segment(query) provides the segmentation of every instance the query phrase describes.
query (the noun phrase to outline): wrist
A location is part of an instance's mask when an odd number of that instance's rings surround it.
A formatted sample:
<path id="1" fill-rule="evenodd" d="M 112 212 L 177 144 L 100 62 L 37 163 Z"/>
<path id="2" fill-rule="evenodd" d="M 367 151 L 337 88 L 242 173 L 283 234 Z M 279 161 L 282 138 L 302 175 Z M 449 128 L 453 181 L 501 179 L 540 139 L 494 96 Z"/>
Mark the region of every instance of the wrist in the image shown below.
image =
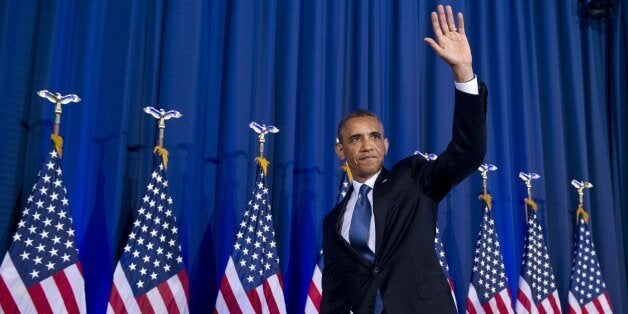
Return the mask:
<path id="1" fill-rule="evenodd" d="M 459 83 L 462 83 L 467 82 L 471 80 L 475 77 L 471 64 L 464 64 L 462 65 L 453 66 L 452 68 L 454 73 L 454 80 Z"/>

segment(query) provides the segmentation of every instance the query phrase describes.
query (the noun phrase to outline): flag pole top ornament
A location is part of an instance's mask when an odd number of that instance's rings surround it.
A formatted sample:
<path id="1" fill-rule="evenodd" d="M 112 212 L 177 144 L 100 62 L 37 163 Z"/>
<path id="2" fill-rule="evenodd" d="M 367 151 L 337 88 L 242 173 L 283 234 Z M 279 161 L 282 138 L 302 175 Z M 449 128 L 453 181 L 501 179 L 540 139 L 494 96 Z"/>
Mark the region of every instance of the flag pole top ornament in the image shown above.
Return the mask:
<path id="1" fill-rule="evenodd" d="M 584 191 L 585 189 L 589 189 L 593 187 L 593 184 L 589 182 L 584 181 L 580 181 L 573 179 L 571 182 L 572 186 L 577 190 L 579 198 L 578 208 L 576 212 L 576 220 L 578 220 L 581 215 L 584 220 L 584 221 L 588 223 L 588 213 L 584 210 L 583 203 Z"/>
<path id="2" fill-rule="evenodd" d="M 253 130 L 258 134 L 258 141 L 260 145 L 259 152 L 259 156 L 255 159 L 260 165 L 265 175 L 267 173 L 267 169 L 269 164 L 268 160 L 264 158 L 264 144 L 266 141 L 265 136 L 270 133 L 272 134 L 277 133 L 280 131 L 278 128 L 272 125 L 260 124 L 254 121 L 249 123 L 249 127 Z"/>
<path id="3" fill-rule="evenodd" d="M 477 169 L 481 172 L 483 183 L 483 194 L 479 196 L 480 200 L 484 201 L 484 202 L 490 211 L 491 208 L 491 196 L 488 192 L 488 175 L 489 171 L 494 171 L 498 169 L 497 166 L 490 164 L 483 164 Z"/>
<path id="4" fill-rule="evenodd" d="M 536 173 L 528 173 L 520 172 L 519 174 L 519 178 L 523 180 L 526 186 L 527 190 L 527 198 L 525 198 L 525 204 L 530 207 L 536 212 L 538 208 L 537 204 L 534 201 L 532 197 L 532 180 L 535 180 L 540 178 L 540 176 Z M 527 220 L 527 214 L 528 214 L 526 209 L 526 222 Z"/>
<path id="5" fill-rule="evenodd" d="M 42 90 L 37 92 L 37 95 L 55 104 L 55 120 L 53 130 L 53 134 L 51 134 L 51 139 L 54 144 L 55 148 L 60 158 L 62 155 L 63 138 L 59 135 L 60 122 L 62 111 L 62 105 L 73 103 L 77 103 L 81 101 L 80 97 L 78 95 L 74 94 L 61 95 L 59 92 L 53 93 L 47 90 Z"/>
<path id="6" fill-rule="evenodd" d="M 417 150 L 417 151 L 414 152 L 414 155 L 419 155 L 421 156 L 428 161 L 433 161 L 437 159 L 438 157 L 438 155 L 430 153 L 424 153 Z"/>
<path id="7" fill-rule="evenodd" d="M 158 120 L 159 133 L 158 144 L 154 147 L 153 152 L 158 155 L 162 157 L 163 164 L 165 169 L 167 169 L 168 157 L 168 151 L 163 147 L 163 143 L 165 127 L 165 121 L 174 118 L 179 118 L 183 116 L 179 111 L 173 110 L 166 111 L 163 109 L 157 109 L 151 106 L 143 107 L 143 111 Z"/>

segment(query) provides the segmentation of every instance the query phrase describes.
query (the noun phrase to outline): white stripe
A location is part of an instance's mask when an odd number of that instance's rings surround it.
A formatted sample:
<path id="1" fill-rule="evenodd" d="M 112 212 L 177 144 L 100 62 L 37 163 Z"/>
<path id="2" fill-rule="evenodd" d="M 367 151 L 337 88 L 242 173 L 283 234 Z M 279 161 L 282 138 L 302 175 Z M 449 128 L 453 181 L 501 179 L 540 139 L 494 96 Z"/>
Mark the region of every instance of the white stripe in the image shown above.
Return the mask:
<path id="1" fill-rule="evenodd" d="M 126 311 L 130 313 L 139 313 L 141 312 L 128 281 L 125 275 L 120 262 L 118 262 L 114 274 L 113 282 L 118 292 L 118 294 L 124 305 Z"/>
<path id="2" fill-rule="evenodd" d="M 80 272 L 77 264 L 75 263 L 68 267 L 64 271 L 71 287 L 78 307 L 81 313 L 86 313 L 86 304 L 84 283 L 84 279 Z"/>
<path id="3" fill-rule="evenodd" d="M 180 313 L 187 313 L 189 312 L 187 299 L 184 288 L 179 278 L 178 274 L 175 275 L 168 279 L 167 282 L 173 295 L 174 300 L 176 303 Z"/>
<path id="4" fill-rule="evenodd" d="M 555 302 L 558 309 L 560 309 L 560 302 L 559 302 L 557 290 L 554 290 L 552 294 L 551 294 L 540 303 L 539 306 L 540 307 L 544 309 L 546 313 L 555 313 L 551 303 L 552 298 Z"/>
<path id="5" fill-rule="evenodd" d="M 154 311 L 154 313 L 167 313 L 167 308 L 164 302 L 163 298 L 162 298 L 157 286 L 156 286 L 145 293 L 146 296 Z"/>
<path id="6" fill-rule="evenodd" d="M 450 285 L 450 290 L 454 304 L 456 309 L 456 313 L 458 311 L 458 307 L 453 284 L 453 281 L 450 276 L 447 280 L 448 280 L 448 284 Z"/>
<path id="7" fill-rule="evenodd" d="M 320 269 L 317 264 L 316 266 L 312 277 L 312 282 L 313 282 L 316 288 L 321 294 L 322 296 L 322 274 Z"/>
<path id="8" fill-rule="evenodd" d="M 508 311 L 508 313 L 510 313 L 514 314 L 512 307 L 512 303 L 508 289 L 504 288 L 506 289 L 501 290 L 501 291 L 498 296 L 499 297 L 501 298 Z"/>
<path id="9" fill-rule="evenodd" d="M 475 310 L 478 313 L 485 314 L 485 312 L 477 296 L 477 293 L 472 283 L 469 285 L 468 296 L 468 301 L 470 301 L 471 305 Z"/>
<path id="10" fill-rule="evenodd" d="M 498 295 L 494 295 L 493 297 L 489 299 L 488 304 L 491 310 L 491 313 L 501 313 L 497 305 L 497 301 L 496 299 L 500 296 Z"/>
<path id="11" fill-rule="evenodd" d="M 7 252 L 0 267 L 0 275 L 19 310 L 23 313 L 34 313 L 36 310 L 33 302 L 12 261 L 8 252 Z"/>
<path id="12" fill-rule="evenodd" d="M 530 287 L 525 279 L 521 276 L 519 276 L 518 288 L 522 293 L 529 301 L 531 305 L 531 311 L 529 312 L 519 300 L 517 296 L 517 299 L 515 309 L 516 313 L 520 313 L 518 314 L 525 313 L 538 313 L 531 294 L 531 290 Z"/>
<path id="13" fill-rule="evenodd" d="M 49 305 L 53 313 L 67 312 L 67 310 L 61 294 L 57 285 L 54 280 L 53 276 L 49 276 L 49 277 L 39 282 Z"/>
<path id="14" fill-rule="evenodd" d="M 588 313 L 592 314 L 596 313 L 600 313 L 599 312 L 593 303 L 594 302 L 590 302 L 585 305 L 584 306 L 584 307 Z"/>
<path id="15" fill-rule="evenodd" d="M 237 301 L 240 308 L 243 313 L 253 313 L 254 311 L 252 306 L 240 281 L 232 259 L 232 257 L 230 257 L 227 264 L 224 277 L 226 278 Z M 217 301 L 216 308 L 217 313 L 230 313 L 229 309 L 226 303 L 224 302 L 220 304 Z"/>
<path id="16" fill-rule="evenodd" d="M 279 278 L 277 274 L 274 274 L 274 275 L 268 278 L 267 281 L 270 287 L 279 311 L 281 313 L 286 313 L 286 310 L 284 297 L 283 290 L 279 281 Z"/>
<path id="17" fill-rule="evenodd" d="M 600 302 L 604 311 L 602 312 L 607 313 L 613 313 L 611 307 L 611 306 L 607 300 L 608 300 L 606 296 L 603 294 L 597 297 Z"/>
<path id="18" fill-rule="evenodd" d="M 306 302 L 304 312 L 306 314 L 319 314 L 310 297 L 308 295 Z"/>
<path id="19" fill-rule="evenodd" d="M 569 292 L 568 295 L 568 304 L 571 308 L 576 314 L 580 314 L 582 313 L 579 302 L 577 300 L 570 290 Z"/>
<path id="20" fill-rule="evenodd" d="M 110 314 L 114 313 L 113 308 L 110 301 L 109 303 L 108 301 L 107 305 L 107 309 L 106 313 Z"/>
<path id="21" fill-rule="evenodd" d="M 215 304 L 215 308 L 216 312 L 221 313 L 221 311 L 226 312 L 228 312 L 226 303 L 222 294 L 223 293 L 219 291 Z"/>
<path id="22" fill-rule="evenodd" d="M 255 290 L 257 294 L 260 301 L 260 303 L 261 309 L 263 314 L 268 314 L 271 312 L 270 311 L 265 295 L 264 296 L 263 284 L 259 286 L 255 288 Z"/>

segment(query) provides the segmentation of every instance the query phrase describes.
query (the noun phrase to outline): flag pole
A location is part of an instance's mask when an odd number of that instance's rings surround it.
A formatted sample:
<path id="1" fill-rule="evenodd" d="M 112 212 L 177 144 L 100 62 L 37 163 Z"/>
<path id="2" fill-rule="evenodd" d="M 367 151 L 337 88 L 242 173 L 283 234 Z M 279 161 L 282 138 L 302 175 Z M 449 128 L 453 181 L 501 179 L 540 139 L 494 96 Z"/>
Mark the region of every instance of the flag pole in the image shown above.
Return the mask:
<path id="1" fill-rule="evenodd" d="M 279 129 L 275 126 L 271 125 L 260 124 L 256 122 L 250 122 L 248 126 L 258 134 L 259 152 L 259 156 L 255 159 L 261 166 L 265 175 L 267 173 L 267 169 L 269 164 L 268 160 L 264 158 L 264 148 L 265 138 L 266 134 L 273 133 L 278 133 Z"/>
<path id="2" fill-rule="evenodd" d="M 488 192 L 488 175 L 489 171 L 494 171 L 498 169 L 497 166 L 490 164 L 482 164 L 478 169 L 481 173 L 483 181 L 483 194 L 479 196 L 480 200 L 484 201 L 489 210 L 490 210 L 492 205 L 491 202 L 491 196 Z"/>
<path id="3" fill-rule="evenodd" d="M 584 209 L 583 203 L 584 191 L 585 189 L 589 189 L 593 187 L 593 184 L 589 182 L 585 181 L 578 181 L 574 179 L 571 181 L 572 187 L 573 185 L 576 189 L 579 197 L 579 201 L 578 206 L 576 213 L 576 223 L 581 215 L 584 220 L 584 221 L 588 223 L 588 214 Z"/>
<path id="4" fill-rule="evenodd" d="M 143 111 L 158 120 L 159 135 L 158 137 L 157 146 L 155 146 L 153 152 L 161 156 L 165 169 L 167 169 L 168 157 L 168 152 L 163 146 L 164 142 L 165 124 L 165 120 L 168 120 L 172 118 L 178 118 L 183 117 L 181 113 L 175 110 L 166 111 L 163 109 L 157 109 L 151 106 L 146 106 L 148 107 L 143 108 Z"/>
<path id="5" fill-rule="evenodd" d="M 53 141 L 55 148 L 61 158 L 62 152 L 63 140 L 59 133 L 60 127 L 60 123 L 62 111 L 62 105 L 72 103 L 77 103 L 82 100 L 76 94 L 72 94 L 62 95 L 59 92 L 53 93 L 46 90 L 37 91 L 37 95 L 41 97 L 46 99 L 55 104 L 55 120 L 53 128 L 53 134 L 51 134 L 51 140 Z"/>

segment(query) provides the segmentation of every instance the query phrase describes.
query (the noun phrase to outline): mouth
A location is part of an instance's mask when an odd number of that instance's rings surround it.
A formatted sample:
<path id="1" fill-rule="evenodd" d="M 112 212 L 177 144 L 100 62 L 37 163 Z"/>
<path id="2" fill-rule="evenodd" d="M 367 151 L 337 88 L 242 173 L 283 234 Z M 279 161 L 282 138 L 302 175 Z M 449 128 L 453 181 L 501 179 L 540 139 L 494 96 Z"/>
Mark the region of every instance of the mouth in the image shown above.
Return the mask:
<path id="1" fill-rule="evenodd" d="M 376 160 L 379 158 L 376 156 L 363 156 L 365 157 L 361 157 L 357 160 L 362 161 Z"/>

